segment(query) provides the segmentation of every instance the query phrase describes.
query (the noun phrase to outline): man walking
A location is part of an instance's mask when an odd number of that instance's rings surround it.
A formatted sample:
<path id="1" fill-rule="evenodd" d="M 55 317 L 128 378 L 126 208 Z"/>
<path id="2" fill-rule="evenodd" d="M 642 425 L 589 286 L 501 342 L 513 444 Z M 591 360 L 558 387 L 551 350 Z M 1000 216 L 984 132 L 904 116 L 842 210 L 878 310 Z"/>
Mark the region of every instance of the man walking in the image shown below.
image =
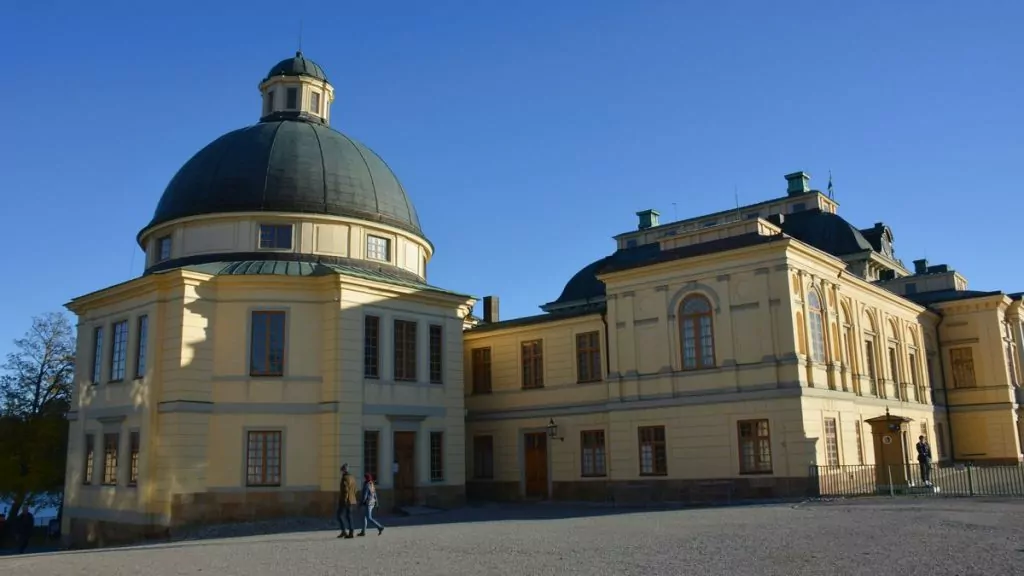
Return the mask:
<path id="1" fill-rule="evenodd" d="M 27 504 L 24 505 L 22 513 L 17 517 L 16 524 L 16 535 L 18 539 L 18 549 L 19 553 L 25 553 L 31 539 L 35 524 L 35 520 Z"/>
<path id="2" fill-rule="evenodd" d="M 354 538 L 354 525 L 352 517 L 352 508 L 358 504 L 358 488 L 357 483 L 352 475 L 348 472 L 348 463 L 342 465 L 341 470 L 342 475 L 338 503 L 337 518 L 341 527 L 341 532 L 337 538 Z"/>
<path id="3" fill-rule="evenodd" d="M 931 487 L 932 485 L 930 478 L 932 455 L 930 447 L 924 435 L 920 435 L 919 441 L 916 445 L 917 455 L 922 480 L 925 486 Z"/>

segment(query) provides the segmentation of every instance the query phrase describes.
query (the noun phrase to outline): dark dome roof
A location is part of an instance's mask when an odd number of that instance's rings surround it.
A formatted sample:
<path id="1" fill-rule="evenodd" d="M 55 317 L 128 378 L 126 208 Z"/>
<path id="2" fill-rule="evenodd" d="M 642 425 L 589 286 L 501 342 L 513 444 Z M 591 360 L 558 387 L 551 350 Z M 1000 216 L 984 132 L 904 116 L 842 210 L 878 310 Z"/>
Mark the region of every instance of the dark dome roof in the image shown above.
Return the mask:
<path id="1" fill-rule="evenodd" d="M 295 76 L 304 75 L 327 81 L 326 75 L 321 67 L 311 60 L 304 57 L 300 50 L 294 57 L 283 60 L 270 69 L 265 79 L 269 79 L 276 76 Z"/>
<path id="2" fill-rule="evenodd" d="M 838 215 L 818 209 L 813 209 L 786 215 L 781 227 L 783 232 L 801 241 L 832 255 L 839 256 L 873 250 L 872 245 L 857 228 Z"/>
<path id="3" fill-rule="evenodd" d="M 660 251 L 659 243 L 641 245 L 636 247 L 618 250 L 610 255 L 593 262 L 583 268 L 570 278 L 557 300 L 543 306 L 542 308 L 557 308 L 567 305 L 583 305 L 596 298 L 603 298 L 606 294 L 605 284 L 596 277 L 605 266 L 624 264 L 642 260 L 656 254 Z"/>
<path id="4" fill-rule="evenodd" d="M 167 186 L 147 228 L 179 218 L 216 213 L 267 211 L 321 214 L 350 217 L 390 225 L 423 237 L 416 211 L 395 175 L 381 158 L 366 146 L 324 125 L 297 120 L 263 122 L 225 134 L 202 149 L 183 165 Z"/>

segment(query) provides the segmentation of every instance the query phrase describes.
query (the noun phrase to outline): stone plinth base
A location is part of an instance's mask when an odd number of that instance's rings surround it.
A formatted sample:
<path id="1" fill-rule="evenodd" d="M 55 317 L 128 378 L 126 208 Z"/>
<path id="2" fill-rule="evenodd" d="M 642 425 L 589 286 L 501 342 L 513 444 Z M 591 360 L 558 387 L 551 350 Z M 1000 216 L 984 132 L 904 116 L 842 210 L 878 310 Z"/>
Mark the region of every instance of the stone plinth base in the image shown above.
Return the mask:
<path id="1" fill-rule="evenodd" d="M 624 481 L 616 480 L 600 480 L 552 482 L 552 499 L 566 501 L 589 501 L 612 502 L 629 505 L 663 502 L 691 504 L 712 504 L 770 499 L 804 497 L 811 494 L 811 483 L 807 477 L 751 477 L 747 478 L 703 479 L 644 479 Z M 472 500 L 487 501 L 513 501 L 522 499 L 519 483 L 513 482 L 472 481 L 466 484 L 467 497 Z"/>

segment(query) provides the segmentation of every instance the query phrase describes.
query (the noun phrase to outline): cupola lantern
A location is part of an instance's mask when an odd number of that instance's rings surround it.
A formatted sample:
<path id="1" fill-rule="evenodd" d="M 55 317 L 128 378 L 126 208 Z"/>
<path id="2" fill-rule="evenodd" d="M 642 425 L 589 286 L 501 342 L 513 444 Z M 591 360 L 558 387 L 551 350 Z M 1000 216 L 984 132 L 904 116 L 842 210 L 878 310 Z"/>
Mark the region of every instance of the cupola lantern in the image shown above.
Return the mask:
<path id="1" fill-rule="evenodd" d="M 322 68 L 298 51 L 294 57 L 283 60 L 274 66 L 258 86 L 262 96 L 262 106 L 261 121 L 297 118 L 328 124 L 330 116 L 330 106 L 334 98 L 334 91 Z"/>

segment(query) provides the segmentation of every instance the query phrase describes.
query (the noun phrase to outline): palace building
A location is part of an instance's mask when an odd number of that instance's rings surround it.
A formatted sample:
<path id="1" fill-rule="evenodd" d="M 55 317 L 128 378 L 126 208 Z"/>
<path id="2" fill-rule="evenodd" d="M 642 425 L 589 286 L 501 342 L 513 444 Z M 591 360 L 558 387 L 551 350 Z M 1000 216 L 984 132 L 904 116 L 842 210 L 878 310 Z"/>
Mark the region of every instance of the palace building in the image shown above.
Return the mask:
<path id="1" fill-rule="evenodd" d="M 174 175 L 137 239 L 147 258 L 143 276 L 75 299 L 68 306 L 78 317 L 78 353 L 62 524 L 64 534 L 79 545 L 163 535 L 176 526 L 292 515 L 333 515 L 342 464 L 347 462 L 354 473 L 370 472 L 379 478 L 384 506 L 422 505 L 455 506 L 464 501 L 464 403 L 462 387 L 462 329 L 474 301 L 468 296 L 430 286 L 425 277 L 434 248 L 423 231 L 412 202 L 388 165 L 368 147 L 329 125 L 334 90 L 323 70 L 300 53 L 275 65 L 259 84 L 263 107 L 259 123 L 222 135 L 197 153 Z"/>
<path id="2" fill-rule="evenodd" d="M 883 223 L 860 229 L 840 217 L 836 201 L 812 188 L 807 173 L 789 174 L 785 194 L 758 204 L 661 225 L 655 210 L 639 211 L 636 229 L 618 235 L 613 253 L 582 268 L 539 316 L 501 320 L 496 296 L 484 298 L 481 317 L 473 316 L 475 298 L 428 284 L 427 267 L 434 253 L 408 196 L 389 166 L 368 147 L 329 126 L 334 90 L 322 69 L 300 53 L 275 65 L 259 84 L 263 106 L 258 123 L 220 136 L 189 159 L 171 180 L 136 241 L 147 256 L 142 276 L 75 299 L 67 305 L 78 317 L 78 349 L 62 525 L 70 545 L 83 546 L 163 536 L 181 526 L 289 516 L 332 516 L 342 466 L 377 477 L 384 509 L 459 506 L 467 499 L 694 500 L 802 495 L 813 489 L 808 467 L 907 461 L 917 435 L 927 435 L 940 459 L 996 463 L 1021 462 L 1021 294 L 973 291 L 955 269 L 918 260 L 909 268 L 895 255 L 893 231 Z"/>
<path id="3" fill-rule="evenodd" d="M 577 500 L 695 500 L 803 495 L 812 488 L 808 467 L 913 462 L 913 444 L 924 434 L 940 458 L 990 463 L 1021 462 L 1021 295 L 967 290 L 967 280 L 950 267 L 917 260 L 909 269 L 895 256 L 893 231 L 882 222 L 862 230 L 841 218 L 836 201 L 810 187 L 807 173 L 788 174 L 786 195 L 745 207 L 661 225 L 656 210 L 640 211 L 637 229 L 617 235 L 615 252 L 582 268 L 540 315 L 501 321 L 495 300 L 484 300 L 484 321 L 465 333 L 468 492 L 472 498 L 501 499 L 532 497 Z"/>

